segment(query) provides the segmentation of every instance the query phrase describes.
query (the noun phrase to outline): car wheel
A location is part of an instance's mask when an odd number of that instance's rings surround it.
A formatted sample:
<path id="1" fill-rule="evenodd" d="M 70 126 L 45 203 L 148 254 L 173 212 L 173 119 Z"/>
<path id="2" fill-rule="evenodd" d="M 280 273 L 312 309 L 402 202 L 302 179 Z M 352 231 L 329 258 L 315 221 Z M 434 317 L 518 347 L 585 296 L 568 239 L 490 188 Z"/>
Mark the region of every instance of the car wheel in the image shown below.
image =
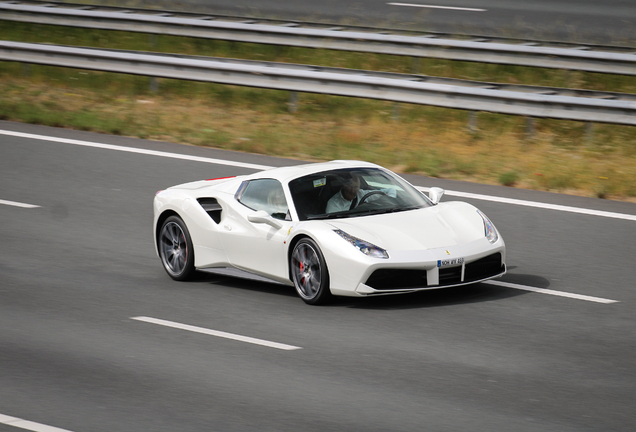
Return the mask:
<path id="1" fill-rule="evenodd" d="M 182 281 L 190 279 L 194 273 L 194 252 L 189 232 L 183 220 L 177 216 L 170 216 L 164 222 L 161 228 L 158 239 L 158 247 L 161 260 L 165 270 L 172 279 Z"/>
<path id="2" fill-rule="evenodd" d="M 293 282 L 297 292 L 303 301 L 309 304 L 314 305 L 323 304 L 329 301 L 332 297 L 329 287 L 329 277 L 326 264 L 321 251 L 317 244 L 311 238 L 302 238 L 295 246 L 291 255 L 290 264 Z"/>

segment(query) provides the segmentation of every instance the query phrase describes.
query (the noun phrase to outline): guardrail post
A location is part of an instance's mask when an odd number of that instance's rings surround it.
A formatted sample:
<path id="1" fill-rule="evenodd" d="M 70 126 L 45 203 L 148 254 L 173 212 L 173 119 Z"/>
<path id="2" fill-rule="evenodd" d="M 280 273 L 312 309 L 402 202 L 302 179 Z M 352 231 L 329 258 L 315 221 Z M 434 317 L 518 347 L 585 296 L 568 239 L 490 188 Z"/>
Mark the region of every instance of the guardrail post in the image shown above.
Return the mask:
<path id="1" fill-rule="evenodd" d="M 587 143 L 592 143 L 593 141 L 593 135 L 594 123 L 592 122 L 586 122 L 585 127 L 585 139 Z"/>
<path id="2" fill-rule="evenodd" d="M 289 112 L 293 113 L 297 112 L 298 108 L 298 103 L 299 99 L 298 92 L 292 91 L 291 90 L 289 98 L 288 107 Z"/>
<path id="3" fill-rule="evenodd" d="M 150 77 L 150 81 L 149 88 L 150 92 L 155 93 L 157 93 L 158 89 L 158 81 L 157 77 Z M 155 50 L 157 43 L 157 35 L 155 34 L 150 34 L 149 37 L 149 43 L 151 50 Z"/>
<path id="4" fill-rule="evenodd" d="M 535 119 L 532 117 L 526 117 L 526 138 L 529 139 L 533 139 L 535 134 L 536 127 L 535 123 Z"/>
<path id="5" fill-rule="evenodd" d="M 469 113 L 468 124 L 468 128 L 469 132 L 473 133 L 477 132 L 477 112 L 475 111 L 470 111 Z"/>
<path id="6" fill-rule="evenodd" d="M 158 89 L 158 79 L 155 77 L 150 77 L 150 83 L 149 88 L 152 93 L 157 93 Z"/>
<path id="7" fill-rule="evenodd" d="M 418 74 L 420 73 L 421 59 L 420 57 L 413 57 L 412 60 L 412 73 L 414 74 Z"/>
<path id="8" fill-rule="evenodd" d="M 395 121 L 399 120 L 400 116 L 400 110 L 401 108 L 400 103 L 396 102 L 393 105 L 392 111 L 391 120 Z"/>
<path id="9" fill-rule="evenodd" d="M 29 63 L 22 63 L 22 73 L 23 77 L 30 77 L 31 75 L 31 64 Z"/>

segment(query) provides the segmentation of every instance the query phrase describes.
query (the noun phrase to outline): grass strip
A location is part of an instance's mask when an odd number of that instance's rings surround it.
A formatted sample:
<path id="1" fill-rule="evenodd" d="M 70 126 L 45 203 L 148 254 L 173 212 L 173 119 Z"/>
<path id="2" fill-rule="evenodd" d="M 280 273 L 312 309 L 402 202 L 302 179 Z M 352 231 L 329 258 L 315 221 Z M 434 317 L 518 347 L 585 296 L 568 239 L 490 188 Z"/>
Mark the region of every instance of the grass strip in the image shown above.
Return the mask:
<path id="1" fill-rule="evenodd" d="M 156 91 L 151 90 L 150 79 L 145 77 L 5 62 L 0 62 L 0 118 L 15 121 L 282 156 L 306 160 L 359 159 L 378 163 L 400 172 L 417 173 L 430 176 L 605 198 L 636 201 L 636 127 L 596 124 L 591 137 L 584 123 L 537 118 L 532 136 L 528 138 L 525 118 L 481 112 L 476 115 L 477 130 L 469 131 L 469 113 L 457 110 L 324 95 L 301 94 L 295 113 L 289 113 L 289 92 L 162 79 Z M 71 28 L 0 21 L 0 39 L 9 40 L 177 53 L 262 60 L 408 73 L 416 66 L 420 73 L 455 78 L 632 93 L 636 93 L 636 78 L 566 71 L 426 59 L 415 62 L 410 58 L 251 44 Z"/>

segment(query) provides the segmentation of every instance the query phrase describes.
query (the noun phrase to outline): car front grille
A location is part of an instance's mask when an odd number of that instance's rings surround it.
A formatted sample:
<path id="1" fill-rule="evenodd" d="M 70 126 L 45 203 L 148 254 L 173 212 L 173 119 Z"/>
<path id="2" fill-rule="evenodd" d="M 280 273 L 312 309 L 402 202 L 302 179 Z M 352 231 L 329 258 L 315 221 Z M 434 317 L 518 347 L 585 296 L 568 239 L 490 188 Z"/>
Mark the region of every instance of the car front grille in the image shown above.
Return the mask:
<path id="1" fill-rule="evenodd" d="M 462 269 L 461 265 L 456 267 L 440 268 L 439 271 L 439 286 L 458 284 L 462 282 L 461 277 Z"/>
<path id="2" fill-rule="evenodd" d="M 480 280 L 503 273 L 505 268 L 502 262 L 502 258 L 501 253 L 496 253 L 467 264 L 465 266 L 464 281 L 468 282 L 473 281 Z"/>
<path id="3" fill-rule="evenodd" d="M 365 284 L 377 290 L 395 290 L 422 287 L 427 287 L 427 274 L 426 270 L 408 269 L 380 269 L 373 272 L 366 282 Z"/>
<path id="4" fill-rule="evenodd" d="M 441 287 L 473 282 L 502 274 L 506 267 L 503 265 L 501 253 L 496 253 L 464 265 L 464 277 L 462 281 L 462 266 L 442 268 L 439 271 L 439 285 L 433 285 Z M 417 288 L 424 288 L 428 286 L 427 275 L 426 270 L 414 269 L 396 269 L 385 268 L 374 271 L 364 284 L 379 291 L 399 290 Z"/>

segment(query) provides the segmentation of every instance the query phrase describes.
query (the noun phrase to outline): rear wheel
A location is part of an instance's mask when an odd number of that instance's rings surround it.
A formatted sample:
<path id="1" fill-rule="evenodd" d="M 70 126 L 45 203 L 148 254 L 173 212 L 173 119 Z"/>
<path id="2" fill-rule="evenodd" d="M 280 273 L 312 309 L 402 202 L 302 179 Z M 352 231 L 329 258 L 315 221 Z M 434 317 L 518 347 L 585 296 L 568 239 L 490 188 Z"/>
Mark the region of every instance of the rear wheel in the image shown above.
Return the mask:
<path id="1" fill-rule="evenodd" d="M 326 264 L 320 249 L 316 243 L 310 238 L 302 238 L 295 246 L 291 255 L 290 262 L 293 283 L 299 296 L 308 304 L 314 305 L 323 304 L 329 301 L 332 297 L 329 287 L 329 277 Z"/>
<path id="2" fill-rule="evenodd" d="M 194 274 L 194 252 L 189 232 L 183 220 L 177 216 L 170 216 L 164 222 L 160 230 L 158 241 L 158 248 L 160 257 L 165 270 L 172 279 L 180 281 L 184 281 L 190 279 Z"/>

